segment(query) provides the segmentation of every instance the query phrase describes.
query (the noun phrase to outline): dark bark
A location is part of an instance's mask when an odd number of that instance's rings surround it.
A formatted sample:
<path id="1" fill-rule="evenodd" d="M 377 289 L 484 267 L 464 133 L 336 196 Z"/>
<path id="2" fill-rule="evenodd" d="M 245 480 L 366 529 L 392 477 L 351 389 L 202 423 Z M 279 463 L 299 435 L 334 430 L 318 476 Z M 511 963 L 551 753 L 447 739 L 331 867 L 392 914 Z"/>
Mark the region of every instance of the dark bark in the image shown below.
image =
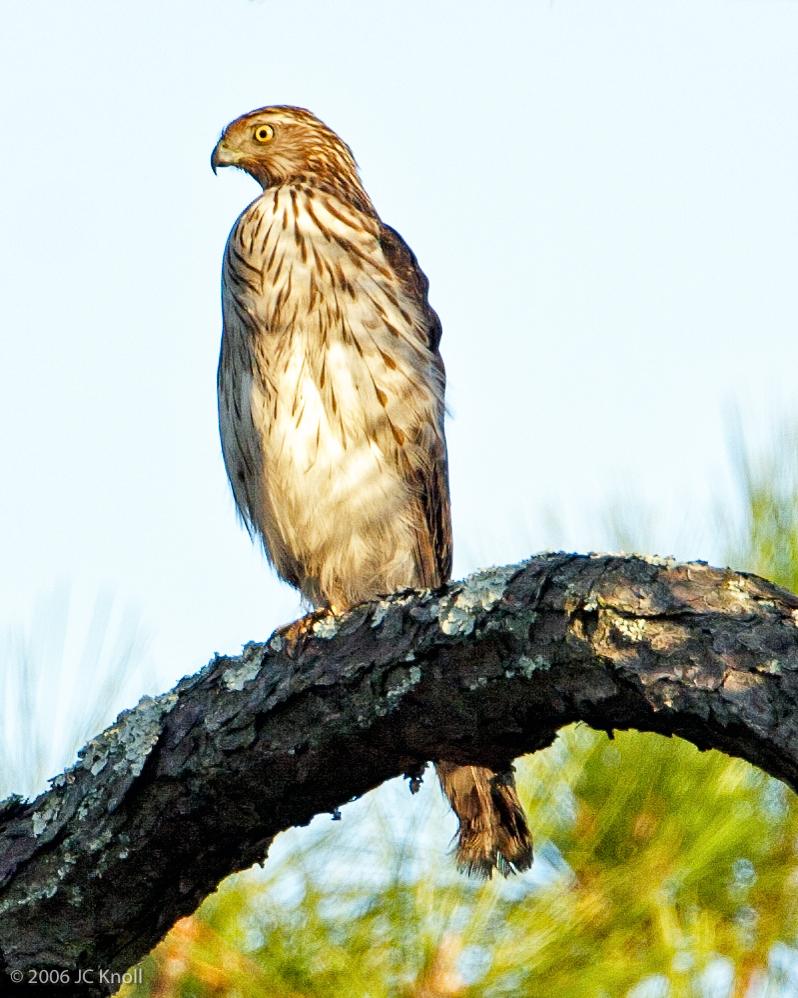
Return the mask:
<path id="1" fill-rule="evenodd" d="M 636 557 L 555 554 L 486 572 L 433 593 L 405 593 L 358 607 L 338 620 L 321 620 L 296 644 L 275 636 L 265 644 L 249 644 L 238 658 L 221 657 L 156 700 L 146 698 L 83 749 L 78 762 L 31 804 L 15 799 L 0 804 L 0 968 L 28 973 L 34 968 L 64 968 L 73 983 L 49 987 L 52 994 L 104 994 L 113 988 L 75 984 L 78 969 L 123 971 L 146 953 L 181 915 L 191 912 L 225 875 L 263 859 L 273 836 L 403 773 L 414 773 L 430 757 L 502 767 L 518 755 L 549 745 L 559 727 L 579 719 L 599 729 L 632 728 L 678 735 L 744 758 L 796 788 L 798 784 L 798 597 L 757 578 L 707 566 Z"/>

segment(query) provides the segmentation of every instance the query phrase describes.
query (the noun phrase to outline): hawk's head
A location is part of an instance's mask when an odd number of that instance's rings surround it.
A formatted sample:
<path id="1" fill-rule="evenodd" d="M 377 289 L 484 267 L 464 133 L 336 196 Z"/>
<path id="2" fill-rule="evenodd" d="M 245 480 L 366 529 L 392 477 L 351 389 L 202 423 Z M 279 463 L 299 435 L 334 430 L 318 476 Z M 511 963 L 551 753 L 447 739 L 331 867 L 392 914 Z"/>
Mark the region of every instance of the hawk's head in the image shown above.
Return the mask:
<path id="1" fill-rule="evenodd" d="M 334 132 L 308 110 L 289 106 L 271 106 L 252 111 L 232 121 L 224 130 L 212 153 L 211 162 L 214 173 L 219 166 L 236 166 L 246 171 L 265 188 L 292 180 L 304 178 L 328 178 L 337 185 L 342 181 L 360 187 L 356 165 L 350 149 Z"/>

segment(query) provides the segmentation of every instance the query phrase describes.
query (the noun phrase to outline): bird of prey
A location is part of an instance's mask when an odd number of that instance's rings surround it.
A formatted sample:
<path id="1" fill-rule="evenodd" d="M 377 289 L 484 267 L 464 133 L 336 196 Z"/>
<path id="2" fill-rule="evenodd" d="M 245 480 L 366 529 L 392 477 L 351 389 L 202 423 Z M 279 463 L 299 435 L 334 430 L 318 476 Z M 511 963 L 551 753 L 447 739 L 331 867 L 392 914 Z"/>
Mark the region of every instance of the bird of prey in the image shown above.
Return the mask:
<path id="1" fill-rule="evenodd" d="M 219 422 L 224 460 L 238 510 L 251 535 L 258 535 L 275 570 L 315 607 L 338 614 L 363 601 L 410 587 L 435 587 L 447 582 L 451 569 L 451 529 L 444 419 L 445 372 L 439 349 L 442 325 L 427 299 L 428 281 L 403 238 L 381 220 L 361 182 L 351 149 L 328 127 L 307 109 L 272 105 L 245 114 L 227 125 L 212 153 L 212 167 L 235 166 L 251 174 L 263 190 L 234 223 L 224 252 L 222 286 L 223 331 L 218 373 Z M 532 860 L 531 842 L 511 773 L 438 761 L 441 784 L 460 822 L 456 859 L 463 871 L 483 876 L 527 868 Z"/>

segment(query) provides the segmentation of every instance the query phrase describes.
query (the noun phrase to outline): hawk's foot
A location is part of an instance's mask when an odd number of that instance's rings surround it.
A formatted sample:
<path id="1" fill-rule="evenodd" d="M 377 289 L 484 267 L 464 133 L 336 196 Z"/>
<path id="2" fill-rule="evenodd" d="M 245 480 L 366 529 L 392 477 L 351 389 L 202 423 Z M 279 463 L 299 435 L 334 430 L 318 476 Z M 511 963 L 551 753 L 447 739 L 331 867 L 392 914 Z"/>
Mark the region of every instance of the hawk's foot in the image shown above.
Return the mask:
<path id="1" fill-rule="evenodd" d="M 276 630 L 274 635 L 281 637 L 285 643 L 291 646 L 296 646 L 300 641 L 313 636 L 316 625 L 335 616 L 331 608 L 320 608 L 297 620 Z"/>

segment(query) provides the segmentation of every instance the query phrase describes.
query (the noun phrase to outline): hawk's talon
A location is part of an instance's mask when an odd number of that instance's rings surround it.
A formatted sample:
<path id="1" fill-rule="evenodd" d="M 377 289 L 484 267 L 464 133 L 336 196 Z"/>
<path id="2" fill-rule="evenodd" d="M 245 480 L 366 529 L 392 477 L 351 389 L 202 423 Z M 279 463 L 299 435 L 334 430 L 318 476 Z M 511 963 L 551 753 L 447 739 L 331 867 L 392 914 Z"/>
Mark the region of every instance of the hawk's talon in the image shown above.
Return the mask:
<path id="1" fill-rule="evenodd" d="M 281 637 L 283 641 L 292 646 L 296 646 L 302 640 L 313 636 L 314 628 L 317 623 L 332 615 L 332 611 L 327 607 L 314 611 L 295 621 L 276 630 L 275 635 Z"/>

